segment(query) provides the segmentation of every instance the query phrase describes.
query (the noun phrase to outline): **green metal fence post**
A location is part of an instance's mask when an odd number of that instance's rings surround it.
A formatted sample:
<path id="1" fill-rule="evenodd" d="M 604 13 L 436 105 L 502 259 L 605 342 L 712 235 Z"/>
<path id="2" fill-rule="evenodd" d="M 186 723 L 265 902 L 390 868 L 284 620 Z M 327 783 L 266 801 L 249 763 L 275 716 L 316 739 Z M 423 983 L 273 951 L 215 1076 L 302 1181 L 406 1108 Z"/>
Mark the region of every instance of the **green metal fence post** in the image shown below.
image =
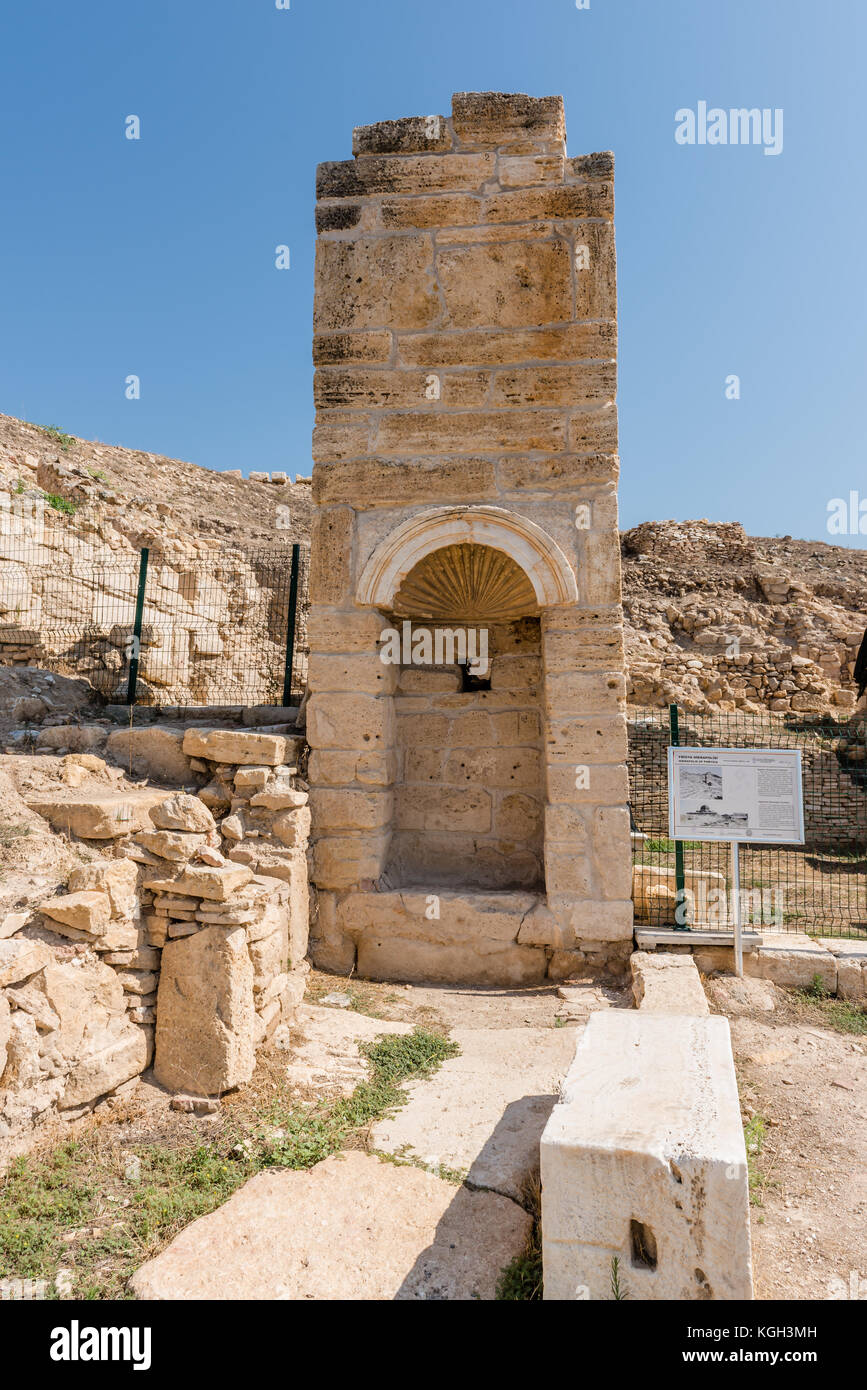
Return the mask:
<path id="1" fill-rule="evenodd" d="M 289 605 L 287 625 L 283 695 L 283 706 L 288 707 L 291 702 L 295 642 L 297 623 L 297 610 L 300 558 L 300 544 L 295 543 L 292 547 Z"/>
<path id="2" fill-rule="evenodd" d="M 140 551 L 139 574 L 129 672 L 127 694 L 127 703 L 130 707 L 135 704 L 140 658 L 144 603 L 148 567 L 149 551 L 146 547 Z"/>
<path id="3" fill-rule="evenodd" d="M 675 864 L 676 900 L 675 929 L 690 930 L 689 924 L 678 920 L 677 911 L 686 903 L 685 888 L 684 854 L 682 841 L 675 841 Z M 670 745 L 676 747 L 680 745 L 679 728 L 679 713 L 677 703 L 669 705 Z"/>

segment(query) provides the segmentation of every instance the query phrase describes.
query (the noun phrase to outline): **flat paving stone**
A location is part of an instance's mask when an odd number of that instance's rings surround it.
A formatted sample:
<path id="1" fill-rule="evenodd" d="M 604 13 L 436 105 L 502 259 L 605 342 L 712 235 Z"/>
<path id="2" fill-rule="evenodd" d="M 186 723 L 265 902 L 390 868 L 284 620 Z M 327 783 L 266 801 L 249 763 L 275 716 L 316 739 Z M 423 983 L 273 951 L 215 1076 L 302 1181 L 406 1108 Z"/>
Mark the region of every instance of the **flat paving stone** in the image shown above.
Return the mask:
<path id="1" fill-rule="evenodd" d="M 462 1189 L 417 1168 L 384 1162 L 369 1154 L 351 1152 L 333 1156 L 305 1172 L 271 1170 L 253 1177 L 220 1208 L 190 1225 L 161 1254 L 140 1268 L 130 1281 L 135 1297 L 145 1300 L 493 1300 L 501 1271 L 525 1249 L 532 1220 L 516 1203 L 496 1194 Z"/>
<path id="2" fill-rule="evenodd" d="M 471 1186 L 490 1190 L 521 1202 L 528 1182 L 538 1172 L 540 1137 L 558 1096 L 560 1084 L 572 1063 L 580 1033 L 573 1027 L 555 1028 L 455 1029 L 450 1036 L 461 1048 L 460 1055 L 443 1063 L 434 1076 L 407 1084 L 408 1104 L 373 1128 L 370 1145 L 374 1150 L 419 1161 L 432 1170 L 446 1169 L 463 1175 Z"/>

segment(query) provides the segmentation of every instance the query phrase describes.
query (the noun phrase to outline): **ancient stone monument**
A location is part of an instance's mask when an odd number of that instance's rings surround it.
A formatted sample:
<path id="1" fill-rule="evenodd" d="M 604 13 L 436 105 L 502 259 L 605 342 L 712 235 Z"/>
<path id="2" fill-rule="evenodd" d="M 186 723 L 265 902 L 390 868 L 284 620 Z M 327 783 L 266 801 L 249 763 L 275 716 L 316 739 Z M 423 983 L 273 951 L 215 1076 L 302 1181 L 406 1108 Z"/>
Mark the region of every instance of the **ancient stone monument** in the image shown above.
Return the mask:
<path id="1" fill-rule="evenodd" d="M 354 131 L 354 160 L 319 166 L 315 323 L 316 407 L 308 729 L 317 911 L 312 952 L 318 965 L 371 977 L 519 984 L 566 976 L 585 966 L 621 969 L 631 949 L 632 919 L 621 596 L 617 523 L 616 306 L 612 155 L 566 156 L 563 100 L 481 92 L 454 96 L 451 115 L 391 121 Z"/>

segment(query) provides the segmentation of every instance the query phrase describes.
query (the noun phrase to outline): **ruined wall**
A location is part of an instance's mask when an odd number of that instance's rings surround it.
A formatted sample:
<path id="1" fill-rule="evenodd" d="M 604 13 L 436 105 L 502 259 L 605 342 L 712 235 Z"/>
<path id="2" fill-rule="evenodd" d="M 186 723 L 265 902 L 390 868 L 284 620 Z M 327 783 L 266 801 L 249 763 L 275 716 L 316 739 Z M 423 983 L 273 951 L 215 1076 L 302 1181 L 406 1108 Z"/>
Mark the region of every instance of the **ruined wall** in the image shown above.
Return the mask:
<path id="1" fill-rule="evenodd" d="M 631 939 L 631 919 L 619 551 L 617 532 L 616 323 L 612 156 L 567 157 L 562 100 L 485 93 L 455 95 L 451 117 L 410 118 L 356 130 L 353 161 L 323 164 L 318 173 L 315 342 L 314 518 L 311 564 L 309 737 L 314 881 L 320 891 L 313 958 L 336 970 L 357 963 L 371 974 L 460 978 L 486 978 L 518 981 L 624 957 Z M 438 554 L 459 548 L 505 554 L 523 574 L 524 594 L 513 585 L 508 619 L 537 618 L 540 628 L 541 786 L 544 790 L 544 889 L 477 903 L 455 872 L 447 909 L 434 929 L 414 916 L 424 888 L 444 877 L 434 865 L 415 897 L 393 895 L 389 863 L 406 830 L 405 808 L 417 793 L 405 785 L 406 715 L 413 712 L 399 672 L 381 661 L 378 645 L 413 567 L 427 563 L 434 588 Z M 489 585 L 464 593 L 451 611 L 444 562 L 437 615 L 489 626 L 503 617 Z M 443 760 L 435 776 L 440 798 L 418 829 L 433 849 L 450 790 Z M 429 690 L 431 727 L 443 730 L 427 746 L 459 747 L 458 727 L 445 726 Z M 479 694 L 444 695 L 455 715 L 479 713 Z M 481 764 L 472 791 L 484 807 L 490 788 Z M 488 814 L 482 811 L 475 858 L 482 862 Z"/>
<path id="2" fill-rule="evenodd" d="M 42 789 L 25 795 L 28 808 L 45 819 L 83 861 L 66 874 L 65 892 L 38 896 L 21 911 L 0 915 L 0 1143 L 52 1110 L 72 1119 L 135 1080 L 153 1060 L 156 1078 L 170 1090 L 216 1097 L 251 1080 L 257 1048 L 293 1017 L 303 995 L 307 973 L 308 902 L 306 848 L 309 817 L 306 793 L 294 785 L 296 740 L 269 733 L 191 728 L 183 735 L 187 754 L 206 781 L 202 797 L 164 789 L 118 787 L 116 773 L 91 753 L 58 759 L 56 790 L 44 789 L 46 758 L 39 758 Z"/>

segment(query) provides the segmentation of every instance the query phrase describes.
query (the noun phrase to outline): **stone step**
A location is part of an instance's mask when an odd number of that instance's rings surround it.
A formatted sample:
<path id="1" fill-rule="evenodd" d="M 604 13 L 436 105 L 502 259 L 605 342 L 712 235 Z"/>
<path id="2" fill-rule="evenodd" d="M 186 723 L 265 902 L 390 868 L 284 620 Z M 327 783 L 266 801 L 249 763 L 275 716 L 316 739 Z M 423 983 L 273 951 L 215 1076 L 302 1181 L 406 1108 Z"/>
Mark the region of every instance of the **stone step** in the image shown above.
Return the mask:
<path id="1" fill-rule="evenodd" d="M 270 1170 L 250 1179 L 223 1207 L 188 1226 L 162 1253 L 139 1269 L 130 1281 L 135 1297 L 144 1300 L 493 1300 L 501 1271 L 524 1250 L 532 1219 L 517 1204 L 497 1194 L 458 1187 L 418 1168 L 383 1162 L 373 1155 L 353 1151 L 332 1156 L 306 1172 Z"/>
<path id="2" fill-rule="evenodd" d="M 461 1173 L 472 1187 L 489 1189 L 518 1201 L 524 1200 L 527 1185 L 538 1171 L 540 1139 L 574 1055 L 579 1031 L 574 1028 L 526 1028 L 496 1029 L 454 1029 L 450 1036 L 461 1048 L 460 1055 L 444 1062 L 434 1076 L 409 1083 L 407 1105 L 372 1129 L 371 1147 L 378 1151 L 419 1161 L 431 1168 Z"/>

